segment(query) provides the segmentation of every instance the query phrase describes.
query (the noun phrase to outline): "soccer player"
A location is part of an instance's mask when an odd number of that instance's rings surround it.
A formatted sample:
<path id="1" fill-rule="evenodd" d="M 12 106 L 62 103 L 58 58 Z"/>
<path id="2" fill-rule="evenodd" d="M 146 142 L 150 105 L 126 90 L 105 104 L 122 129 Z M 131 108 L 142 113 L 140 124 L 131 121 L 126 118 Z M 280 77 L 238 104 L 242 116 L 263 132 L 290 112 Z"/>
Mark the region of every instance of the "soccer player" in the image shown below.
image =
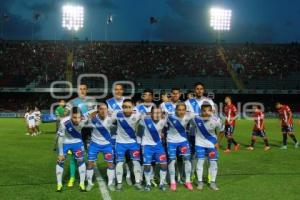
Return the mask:
<path id="1" fill-rule="evenodd" d="M 91 117 L 90 122 L 93 126 L 93 130 L 91 136 L 91 142 L 89 146 L 88 153 L 87 181 L 88 181 L 87 191 L 90 191 L 94 185 L 92 181 L 94 170 L 95 165 L 96 167 L 96 161 L 99 153 L 103 153 L 104 160 L 107 162 L 108 187 L 110 191 L 116 191 L 113 183 L 115 174 L 115 167 L 113 162 L 114 160 L 114 154 L 111 142 L 111 138 L 110 129 L 113 125 L 112 118 L 108 116 L 108 106 L 104 103 L 100 103 L 97 107 L 97 112 L 92 114 Z"/>
<path id="2" fill-rule="evenodd" d="M 288 134 L 295 144 L 295 148 L 298 148 L 299 145 L 295 136 L 293 132 L 293 125 L 292 112 L 289 106 L 288 105 L 284 105 L 279 102 L 276 103 L 276 108 L 278 112 L 279 115 L 279 119 L 281 120 L 281 129 L 283 137 L 283 147 L 282 145 L 281 149 L 287 149 L 287 135 L 288 137 Z"/>
<path id="3" fill-rule="evenodd" d="M 182 156 L 184 161 L 185 181 L 184 186 L 189 190 L 194 190 L 190 180 L 191 174 L 190 148 L 189 143 L 187 139 L 187 133 L 186 129 L 188 124 L 193 117 L 194 116 L 186 112 L 186 106 L 183 102 L 176 105 L 175 114 L 169 114 L 167 118 L 168 122 L 167 137 L 167 146 L 169 163 L 168 166 L 170 177 L 170 189 L 175 192 L 177 188 L 175 178 L 175 165 L 178 152 L 180 156 Z"/>
<path id="4" fill-rule="evenodd" d="M 75 98 L 69 101 L 66 105 L 65 110 L 65 114 L 68 115 L 72 109 L 74 107 L 78 107 L 80 110 L 83 116 L 87 121 L 89 113 L 89 112 L 93 110 L 96 105 L 96 100 L 92 97 L 87 96 L 88 88 L 87 84 L 82 82 L 79 86 L 78 91 L 78 97 Z M 73 187 L 75 181 L 75 177 L 76 161 L 74 155 L 70 160 L 70 178 L 68 183 L 68 187 Z M 83 140 L 83 142 L 86 149 L 90 140 L 90 139 L 92 128 L 86 125 L 86 126 L 81 129 L 81 133 Z M 72 155 L 72 151 L 67 153 Z"/>
<path id="5" fill-rule="evenodd" d="M 86 173 L 86 166 L 84 160 L 84 148 L 82 139 L 81 130 L 85 123 L 82 119 L 82 116 L 78 107 L 73 107 L 70 116 L 64 118 L 61 121 L 60 127 L 57 133 L 58 137 L 58 157 L 56 166 L 57 188 L 57 192 L 62 192 L 62 178 L 64 167 L 64 163 L 68 150 L 70 150 L 77 161 L 78 169 L 80 178 L 80 182 L 79 186 L 81 191 L 85 191 L 85 184 L 84 184 Z"/>
<path id="6" fill-rule="evenodd" d="M 137 105 L 135 109 L 139 112 L 144 114 L 148 114 L 150 113 L 153 106 L 155 106 L 155 104 L 153 102 L 153 91 L 149 89 L 145 89 L 142 96 L 143 102 L 138 105 Z"/>
<path id="7" fill-rule="evenodd" d="M 26 124 L 26 127 L 27 131 L 26 135 L 30 135 L 30 131 L 29 126 L 27 119 L 28 114 L 29 116 L 29 111 L 30 111 L 29 107 L 26 107 L 25 111 L 26 109 L 24 116 L 24 120 Z"/>
<path id="8" fill-rule="evenodd" d="M 181 94 L 180 89 L 176 87 L 175 87 L 171 89 L 171 96 L 170 101 L 161 103 L 160 108 L 161 108 L 163 112 L 170 114 L 174 114 L 175 112 L 176 105 L 180 102 L 180 98 Z"/>
<path id="9" fill-rule="evenodd" d="M 217 163 L 218 158 L 217 143 L 217 134 L 223 131 L 224 128 L 220 119 L 213 113 L 213 109 L 212 105 L 208 102 L 204 102 L 201 106 L 201 116 L 195 116 L 193 121 L 196 127 L 195 140 L 195 144 L 196 156 L 198 160 L 197 165 L 196 173 L 197 171 L 198 184 L 197 189 L 202 190 L 204 185 L 203 182 L 203 167 L 206 157 L 208 158 L 209 162 L 208 174 L 210 186 L 211 189 L 215 190 L 219 190 L 216 184 L 216 179 L 218 166 Z"/>
<path id="10" fill-rule="evenodd" d="M 268 141 L 268 137 L 266 136 L 264 120 L 264 114 L 257 105 L 255 105 L 251 108 L 253 108 L 254 115 L 253 113 L 254 124 L 251 141 L 251 143 L 249 147 L 247 149 L 252 151 L 253 149 L 254 151 L 254 145 L 256 141 L 256 137 L 259 136 L 263 138 L 265 145 L 264 150 L 267 151 L 270 149 L 269 143 Z"/>
<path id="11" fill-rule="evenodd" d="M 185 101 L 185 103 L 187 107 L 187 112 L 193 113 L 195 116 L 200 115 L 201 111 L 201 107 L 203 103 L 204 102 L 208 102 L 212 107 L 213 111 L 215 111 L 215 105 L 212 99 L 209 98 L 204 96 L 205 90 L 205 86 L 204 84 L 200 82 L 196 82 L 194 85 L 194 97 L 189 99 Z M 189 140 L 191 151 L 192 171 L 192 179 L 196 178 L 194 177 L 195 174 L 197 161 L 195 151 L 195 128 L 192 123 L 189 128 L 188 140 Z"/>
<path id="12" fill-rule="evenodd" d="M 224 152 L 226 153 L 230 153 L 231 151 L 231 145 L 233 142 L 234 146 L 234 150 L 237 151 L 238 151 L 240 145 L 237 143 L 233 137 L 233 135 L 235 127 L 235 120 L 237 116 L 237 110 L 236 106 L 232 103 L 232 99 L 230 96 L 226 96 L 225 99 L 224 113 L 225 115 L 225 128 L 224 132 L 227 139 L 228 144 L 227 147 Z"/>
<path id="13" fill-rule="evenodd" d="M 135 185 L 136 189 L 141 190 L 143 189 L 141 183 L 141 175 L 140 154 L 140 145 L 137 143 L 136 128 L 138 125 L 142 115 L 139 113 L 133 111 L 133 102 L 129 99 L 124 99 L 122 107 L 122 111 L 117 112 L 113 117 L 113 121 L 117 121 L 117 127 L 116 144 L 115 148 L 116 156 L 116 170 L 117 188 L 118 192 L 122 190 L 123 168 L 126 153 L 128 152 L 132 161 L 133 165 L 133 169 L 135 177 Z"/>
<path id="14" fill-rule="evenodd" d="M 65 115 L 65 102 L 64 100 L 60 100 L 59 102 L 59 106 L 55 109 L 55 114 L 57 119 L 56 124 L 56 131 L 58 130 L 60 123 L 60 119 L 64 117 Z"/>
<path id="15" fill-rule="evenodd" d="M 35 121 L 37 134 L 40 134 L 41 132 L 39 128 L 39 126 L 41 122 L 41 113 L 37 106 L 35 106 L 34 114 L 35 116 Z"/>
<path id="16" fill-rule="evenodd" d="M 118 83 L 119 84 L 115 84 L 113 88 L 113 97 L 109 99 L 106 100 L 106 102 L 108 106 L 108 110 L 111 115 L 118 112 L 122 110 L 122 106 L 124 99 L 125 101 L 124 93 L 124 89 L 123 85 Z M 129 167 L 129 163 L 130 159 L 128 155 L 126 155 L 126 161 L 129 161 L 124 164 L 126 172 L 126 182 L 128 185 L 132 185 L 131 176 L 131 172 Z M 115 148 L 116 140 L 116 134 L 117 128 L 112 128 L 111 132 L 112 136 L 112 142 L 113 148 Z"/>
<path id="17" fill-rule="evenodd" d="M 32 136 L 36 136 L 37 135 L 36 132 L 36 121 L 35 116 L 36 118 L 34 111 L 35 110 L 31 107 L 28 114 L 26 115 L 26 119 L 28 126 L 30 135 Z"/>
<path id="18" fill-rule="evenodd" d="M 151 177 L 152 175 L 151 170 L 153 159 L 154 158 L 156 162 L 160 164 L 160 184 L 159 188 L 163 191 L 167 190 L 166 189 L 165 182 L 167 171 L 167 159 L 166 154 L 164 148 L 162 144 L 161 137 L 162 131 L 166 124 L 166 119 L 162 119 L 162 112 L 160 108 L 152 107 L 150 113 L 152 114 L 146 116 L 141 120 L 140 124 L 143 128 L 142 140 L 143 158 L 144 172 L 146 183 L 145 190 L 150 192 L 151 188 Z"/>

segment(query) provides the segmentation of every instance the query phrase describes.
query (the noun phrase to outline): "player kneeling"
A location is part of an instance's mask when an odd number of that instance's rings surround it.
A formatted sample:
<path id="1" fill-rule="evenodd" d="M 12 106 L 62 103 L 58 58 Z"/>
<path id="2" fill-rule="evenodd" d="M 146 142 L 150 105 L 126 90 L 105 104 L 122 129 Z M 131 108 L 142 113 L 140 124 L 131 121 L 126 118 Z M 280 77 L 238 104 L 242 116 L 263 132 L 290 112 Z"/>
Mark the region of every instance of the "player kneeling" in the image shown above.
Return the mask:
<path id="1" fill-rule="evenodd" d="M 71 150 L 74 156 L 77 161 L 78 169 L 80 177 L 80 184 L 79 186 L 81 191 L 85 191 L 85 186 L 86 166 L 84 160 L 84 148 L 82 139 L 81 130 L 84 125 L 85 121 L 82 121 L 81 114 L 78 107 L 73 107 L 72 110 L 71 117 L 67 117 L 61 120 L 60 126 L 57 133 L 58 135 L 58 146 L 59 154 L 56 167 L 57 187 L 57 192 L 62 192 L 62 178 L 64 167 L 64 162 L 68 151 Z"/>
<path id="2" fill-rule="evenodd" d="M 220 119 L 213 114 L 212 107 L 209 103 L 204 103 L 201 107 L 201 112 L 200 116 L 195 116 L 194 121 L 196 128 L 195 148 L 196 152 L 196 156 L 198 160 L 196 169 L 198 180 L 198 184 L 197 189 L 202 190 L 204 186 L 203 179 L 203 167 L 206 157 L 208 157 L 209 162 L 208 177 L 211 189 L 215 190 L 219 190 L 216 184 L 216 179 L 218 167 L 217 162 L 218 158 L 217 143 L 217 135 L 224 130 L 223 126 Z"/>
<path id="3" fill-rule="evenodd" d="M 93 180 L 94 167 L 96 167 L 96 161 L 99 153 L 103 153 L 104 159 L 107 163 L 107 165 L 108 187 L 110 191 L 116 191 L 113 183 L 115 174 L 115 167 L 113 163 L 114 159 L 114 155 L 112 146 L 111 141 L 111 136 L 110 129 L 113 125 L 111 117 L 108 116 L 108 109 L 106 104 L 102 103 L 97 106 L 97 113 L 93 113 L 90 120 L 93 128 L 91 135 L 91 142 L 89 146 L 88 153 L 87 181 L 88 181 L 87 191 L 90 191 L 93 186 L 92 178 Z"/>
<path id="4" fill-rule="evenodd" d="M 143 158 L 144 172 L 146 183 L 145 190 L 150 192 L 151 188 L 151 164 L 153 161 L 153 157 L 155 160 L 155 162 L 160 164 L 160 189 L 164 191 L 166 190 L 165 182 L 167 171 L 167 160 L 163 145 L 162 146 L 161 135 L 162 131 L 166 124 L 166 120 L 161 118 L 162 112 L 160 108 L 152 107 L 151 112 L 151 116 L 146 116 L 141 120 L 140 125 L 143 129 L 142 145 L 143 153 Z"/>

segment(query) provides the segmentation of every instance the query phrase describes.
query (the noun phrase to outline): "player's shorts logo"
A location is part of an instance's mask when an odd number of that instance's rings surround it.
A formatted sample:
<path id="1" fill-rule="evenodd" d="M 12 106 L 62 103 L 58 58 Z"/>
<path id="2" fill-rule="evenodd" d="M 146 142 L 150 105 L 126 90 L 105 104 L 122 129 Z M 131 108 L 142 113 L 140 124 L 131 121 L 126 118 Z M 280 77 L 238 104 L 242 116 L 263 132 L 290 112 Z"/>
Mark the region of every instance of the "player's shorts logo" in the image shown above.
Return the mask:
<path id="1" fill-rule="evenodd" d="M 105 159 L 108 160 L 110 160 L 112 158 L 112 154 L 110 153 L 106 153 L 105 155 Z"/>
<path id="2" fill-rule="evenodd" d="M 188 148 L 185 146 L 180 149 L 181 153 L 185 154 L 186 152 L 187 154 Z"/>
<path id="3" fill-rule="evenodd" d="M 75 153 L 76 157 L 82 157 L 82 151 L 81 150 L 77 150 Z"/>
<path id="4" fill-rule="evenodd" d="M 209 157 L 210 158 L 215 158 L 216 154 L 213 150 L 211 153 L 210 151 L 208 155 Z"/>
<path id="5" fill-rule="evenodd" d="M 133 157 L 139 157 L 140 155 L 140 151 L 133 151 L 132 153 Z"/>
<path id="6" fill-rule="evenodd" d="M 166 161 L 167 159 L 165 154 L 163 154 L 159 156 L 159 160 L 162 161 Z"/>

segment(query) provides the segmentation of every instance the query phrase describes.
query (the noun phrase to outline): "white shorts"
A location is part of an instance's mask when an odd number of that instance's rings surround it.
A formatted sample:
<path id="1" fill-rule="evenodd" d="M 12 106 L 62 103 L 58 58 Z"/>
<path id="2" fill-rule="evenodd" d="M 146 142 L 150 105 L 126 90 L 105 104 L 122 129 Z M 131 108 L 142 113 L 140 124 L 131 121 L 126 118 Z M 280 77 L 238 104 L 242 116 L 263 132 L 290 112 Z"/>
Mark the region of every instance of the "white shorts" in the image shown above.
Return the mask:
<path id="1" fill-rule="evenodd" d="M 34 128 L 36 125 L 37 124 L 33 121 L 29 121 L 28 124 L 29 129 L 30 128 Z"/>

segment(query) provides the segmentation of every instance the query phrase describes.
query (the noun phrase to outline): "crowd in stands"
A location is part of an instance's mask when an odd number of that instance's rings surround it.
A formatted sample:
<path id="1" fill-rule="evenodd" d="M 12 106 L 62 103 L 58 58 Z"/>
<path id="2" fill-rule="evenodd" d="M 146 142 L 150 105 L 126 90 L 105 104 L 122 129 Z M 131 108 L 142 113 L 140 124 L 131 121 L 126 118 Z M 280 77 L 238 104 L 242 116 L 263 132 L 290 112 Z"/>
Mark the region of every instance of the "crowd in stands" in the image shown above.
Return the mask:
<path id="1" fill-rule="evenodd" d="M 57 80 L 65 80 L 65 76 L 68 52 L 73 50 L 74 54 L 73 65 L 73 75 L 77 76 L 82 73 L 99 73 L 106 74 L 110 80 L 135 80 L 138 78 L 149 78 L 153 77 L 164 78 L 174 78 L 182 76 L 199 77 L 203 76 L 220 77 L 229 76 L 226 65 L 219 54 L 216 45 L 212 44 L 179 44 L 157 43 L 120 43 L 85 42 L 41 41 L 30 42 L 26 41 L 0 41 L 0 87 L 9 86 L 16 86 L 23 87 L 35 80 L 39 86 L 49 86 L 52 81 Z M 300 71 L 300 45 L 296 44 L 276 45 L 241 44 L 237 45 L 224 45 L 225 52 L 225 56 L 239 75 L 249 80 L 267 76 L 275 76 L 283 78 L 295 71 Z"/>

